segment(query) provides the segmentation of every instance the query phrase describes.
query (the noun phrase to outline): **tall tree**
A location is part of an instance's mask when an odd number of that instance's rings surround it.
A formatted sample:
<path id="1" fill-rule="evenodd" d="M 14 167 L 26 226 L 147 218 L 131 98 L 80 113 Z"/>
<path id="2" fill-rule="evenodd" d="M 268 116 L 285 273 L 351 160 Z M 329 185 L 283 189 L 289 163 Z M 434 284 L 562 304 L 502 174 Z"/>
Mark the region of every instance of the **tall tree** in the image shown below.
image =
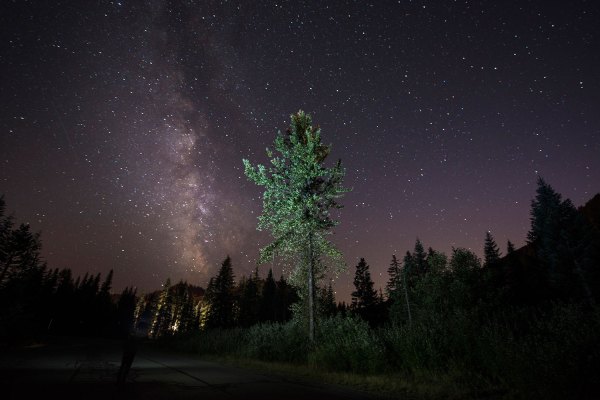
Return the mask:
<path id="1" fill-rule="evenodd" d="M 560 228 L 561 218 L 561 214 L 562 196 L 553 189 L 542 177 L 538 177 L 537 184 L 536 195 L 531 204 L 530 218 L 531 222 L 531 228 L 527 235 L 528 242 L 537 246 L 539 251 L 546 252 L 551 250 L 545 248 L 555 244 L 557 232 Z"/>
<path id="2" fill-rule="evenodd" d="M 231 259 L 228 255 L 223 262 L 218 274 L 214 280 L 212 287 L 210 310 L 207 323 L 207 327 L 219 327 L 226 328 L 234 326 L 234 278 Z"/>
<path id="3" fill-rule="evenodd" d="M 275 299 L 275 320 L 279 322 L 286 322 L 292 317 L 291 305 L 298 301 L 298 297 L 296 288 L 287 282 L 282 275 L 278 281 L 276 282 L 277 288 Z"/>
<path id="4" fill-rule="evenodd" d="M 0 224 L 2 232 L 0 234 L 0 287 L 13 279 L 17 279 L 25 277 L 31 271 L 40 267 L 40 253 L 41 247 L 40 234 L 31 232 L 29 225 L 22 224 L 16 229 L 12 229 L 12 222 L 10 218 L 5 218 Z"/>
<path id="5" fill-rule="evenodd" d="M 260 321 L 264 322 L 269 321 L 276 321 L 276 316 L 277 286 L 275 281 L 273 275 L 272 269 L 269 269 L 266 279 L 263 286 L 260 301 Z"/>
<path id="6" fill-rule="evenodd" d="M 377 302 L 377 293 L 374 288 L 374 283 L 370 276 L 369 266 L 362 257 L 357 265 L 354 280 L 355 291 L 352 292 L 352 308 L 360 314 L 363 315 L 373 307 Z"/>
<path id="7" fill-rule="evenodd" d="M 514 252 L 515 251 L 515 247 L 513 243 L 509 240 L 507 242 L 507 254 L 510 254 Z"/>
<path id="8" fill-rule="evenodd" d="M 428 250 L 427 260 L 428 270 L 429 272 L 442 273 L 446 269 L 448 260 L 445 254 L 441 252 L 437 251 L 430 247 Z"/>
<path id="9" fill-rule="evenodd" d="M 108 274 L 101 286 L 100 290 L 102 294 L 108 296 L 112 287 L 112 283 L 113 279 L 114 271 L 111 269 Z"/>
<path id="10" fill-rule="evenodd" d="M 493 237 L 489 231 L 485 234 L 484 249 L 484 266 L 488 267 L 496 264 L 500 259 L 500 252 L 496 243 Z"/>
<path id="11" fill-rule="evenodd" d="M 134 314 L 136 306 L 136 291 L 134 288 L 126 287 L 119 297 L 116 314 L 116 324 L 117 334 L 122 337 L 127 335 L 133 327 L 134 319 Z"/>
<path id="12" fill-rule="evenodd" d="M 238 307 L 239 311 L 237 321 L 239 326 L 246 327 L 256 324 L 259 320 L 259 316 L 261 304 L 259 289 L 259 280 L 258 276 L 255 272 L 248 277 L 242 279 L 239 285 L 239 305 Z"/>
<path id="13" fill-rule="evenodd" d="M 589 304 L 595 305 L 595 300 L 589 284 L 586 271 L 596 267 L 595 257 L 591 255 L 596 251 L 597 244 L 593 237 L 593 229 L 576 209 L 569 199 L 563 201 L 562 196 L 539 176 L 536 196 L 531 205 L 531 228 L 528 234 L 528 242 L 534 245 L 538 257 L 546 273 L 551 290 L 559 297 L 571 297 L 582 291 Z"/>
<path id="14" fill-rule="evenodd" d="M 392 294 L 398 290 L 401 284 L 401 271 L 400 264 L 396 256 L 397 255 L 393 255 L 388 270 L 389 279 L 386 285 L 386 294 L 388 298 L 391 298 Z"/>
<path id="15" fill-rule="evenodd" d="M 173 317 L 172 310 L 171 282 L 170 278 L 167 278 L 157 302 L 151 326 L 150 337 L 155 338 L 168 334 Z"/>
<path id="16" fill-rule="evenodd" d="M 481 265 L 479 258 L 470 250 L 462 248 L 453 248 L 451 257 L 449 263 L 449 267 L 452 274 L 452 278 L 450 286 L 448 289 L 448 296 L 452 307 L 456 307 L 462 309 L 469 309 L 476 305 L 481 293 L 479 293 L 479 284 Z"/>
<path id="17" fill-rule="evenodd" d="M 261 250 L 261 262 L 271 261 L 275 253 L 297 266 L 291 272 L 290 281 L 300 289 L 299 293 L 306 300 L 309 338 L 314 342 L 315 322 L 315 289 L 319 280 L 329 266 L 339 271 L 343 266 L 341 254 L 326 237 L 338 222 L 332 218 L 331 210 L 341 208 L 337 200 L 348 190 L 341 185 L 345 173 L 340 161 L 333 167 L 327 168 L 323 164 L 330 151 L 330 146 L 322 144 L 320 128 L 313 126 L 311 116 L 300 111 L 291 116 L 291 124 L 285 136 L 279 132 L 274 143 L 274 149 L 280 155 L 274 155 L 273 150 L 266 150 L 272 164 L 268 169 L 262 165 L 252 166 L 248 160 L 243 160 L 247 177 L 256 184 L 265 188 L 263 195 L 263 211 L 259 219 L 258 230 L 268 229 L 274 238 L 273 242 Z"/>
<path id="18" fill-rule="evenodd" d="M 326 287 L 321 290 L 320 300 L 321 312 L 323 316 L 330 317 L 335 316 L 337 307 L 335 300 L 335 294 L 332 285 L 331 280 Z"/>
<path id="19" fill-rule="evenodd" d="M 427 263 L 426 258 L 427 256 L 422 243 L 419 238 L 417 238 L 415 244 L 413 255 L 413 262 L 415 270 L 416 275 L 420 276 L 427 272 Z"/>

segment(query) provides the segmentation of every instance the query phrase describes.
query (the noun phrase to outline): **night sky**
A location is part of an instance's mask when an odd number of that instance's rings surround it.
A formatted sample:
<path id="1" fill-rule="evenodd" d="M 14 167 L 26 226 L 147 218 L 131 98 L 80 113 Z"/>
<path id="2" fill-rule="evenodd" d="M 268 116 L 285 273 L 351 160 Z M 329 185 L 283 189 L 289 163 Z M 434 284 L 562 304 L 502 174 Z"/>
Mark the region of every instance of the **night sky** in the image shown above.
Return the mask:
<path id="1" fill-rule="evenodd" d="M 233 1 L 2 1 L 0 8 L 0 191 L 18 222 L 24 221 L 42 232 L 43 255 L 50 267 L 69 267 L 77 274 L 115 271 L 115 291 L 132 284 L 142 291 L 157 290 L 167 277 L 203 286 L 229 253 L 238 277 L 255 268 L 259 247 L 268 243 L 270 237 L 254 228 L 262 206 L 261 191 L 243 176 L 242 158 L 266 164 L 265 148 L 271 145 L 278 130 L 286 130 L 290 114 L 302 108 L 322 127 L 323 142 L 333 144 L 330 164 L 340 157 L 347 171 L 345 185 L 354 188 L 345 198 L 333 241 L 343 250 L 349 269 L 335 283 L 339 299 L 348 300 L 358 256 L 367 258 L 378 287 L 384 285 L 391 255 L 411 250 L 417 237 L 427 246 L 449 253 L 452 246 L 470 248 L 481 256 L 485 232 L 490 230 L 504 252 L 506 239 L 524 245 L 538 173 L 578 207 L 600 190 L 600 6 L 598 2 L 500 1 L 470 2 L 374 1 L 237 2 Z"/>

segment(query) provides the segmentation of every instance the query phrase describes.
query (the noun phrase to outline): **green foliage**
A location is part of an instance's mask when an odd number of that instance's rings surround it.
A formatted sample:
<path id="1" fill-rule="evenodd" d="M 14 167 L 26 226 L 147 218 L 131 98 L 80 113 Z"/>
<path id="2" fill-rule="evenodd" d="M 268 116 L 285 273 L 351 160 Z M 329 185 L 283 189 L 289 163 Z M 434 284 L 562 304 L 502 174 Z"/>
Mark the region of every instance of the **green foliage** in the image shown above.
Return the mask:
<path id="1" fill-rule="evenodd" d="M 162 338 L 159 342 L 178 350 L 196 353 L 202 355 L 219 355 L 223 356 L 236 355 L 241 355 L 247 336 L 247 329 L 236 328 L 224 329 L 217 328 L 207 330 L 184 333 L 176 336 Z"/>
<path id="2" fill-rule="evenodd" d="M 339 160 L 333 168 L 324 167 L 323 163 L 330 152 L 330 147 L 321 143 L 320 127 L 313 127 L 311 116 L 300 111 L 291 116 L 291 124 L 285 136 L 279 132 L 275 140 L 274 147 L 276 154 L 268 148 L 267 153 L 272 165 L 268 169 L 262 165 L 252 166 L 248 160 L 243 160 L 246 176 L 256 184 L 265 188 L 263 195 L 263 213 L 259 216 L 258 229 L 270 231 L 274 239 L 272 243 L 261 250 L 260 262 L 271 261 L 276 254 L 296 267 L 291 270 L 289 277 L 290 282 L 298 288 L 299 297 L 306 305 L 309 337 L 314 340 L 315 289 L 327 270 L 336 273 L 345 267 L 341 254 L 327 238 L 332 228 L 339 223 L 331 216 L 331 210 L 342 208 L 336 200 L 349 190 L 341 185 L 345 173 Z"/>
<path id="3" fill-rule="evenodd" d="M 347 317 L 338 316 L 322 320 L 317 331 L 318 340 L 316 347 L 308 354 L 309 365 L 317 366 L 326 369 L 338 371 L 346 371 L 362 373 L 374 373 L 383 370 L 383 347 L 366 322 L 357 317 Z"/>
<path id="4" fill-rule="evenodd" d="M 319 290 L 318 296 L 319 310 L 319 314 L 325 317 L 331 317 L 335 315 L 337 311 L 337 306 L 335 300 L 335 295 L 331 281 L 328 286 Z"/>
<path id="5" fill-rule="evenodd" d="M 308 353 L 309 345 L 304 329 L 293 321 L 284 324 L 278 323 L 269 323 L 254 325 L 245 333 L 244 343 L 244 347 L 241 354 L 246 357 L 267 361 L 298 362 L 305 362 Z"/>
<path id="6" fill-rule="evenodd" d="M 279 132 L 274 144 L 275 155 L 272 150 L 266 150 L 271 162 L 271 167 L 267 168 L 262 165 L 252 166 L 248 160 L 244 160 L 245 172 L 249 179 L 260 186 L 264 186 L 263 201 L 263 212 L 259 218 L 258 229 L 270 231 L 275 239 L 273 243 L 261 250 L 261 261 L 266 262 L 271 260 L 275 253 L 299 266 L 292 271 L 290 279 L 292 283 L 302 287 L 305 283 L 307 261 L 303 258 L 307 250 L 309 238 L 312 234 L 312 244 L 315 259 L 328 258 L 333 266 L 342 265 L 340 252 L 325 238 L 337 223 L 332 217 L 330 210 L 342 207 L 336 201 L 348 190 L 342 187 L 344 172 L 340 161 L 332 168 L 323 167 L 323 163 L 330 151 L 330 147 L 322 144 L 320 129 L 312 126 L 312 118 L 301 111 L 291 116 L 291 124 L 285 136 Z M 314 272 L 318 275 L 324 271 L 320 268 Z M 326 267 L 325 263 L 319 263 L 319 267 Z"/>
<path id="7" fill-rule="evenodd" d="M 401 271 L 400 264 L 398 260 L 394 254 L 388 268 L 388 274 L 389 278 L 386 287 L 386 294 L 388 298 L 391 298 L 393 293 L 400 288 L 401 282 Z"/>
<path id="8" fill-rule="evenodd" d="M 422 242 L 417 237 L 412 257 L 413 264 L 412 265 L 412 272 L 410 269 L 408 270 L 409 274 L 420 276 L 427 272 L 427 268 L 426 255 Z"/>

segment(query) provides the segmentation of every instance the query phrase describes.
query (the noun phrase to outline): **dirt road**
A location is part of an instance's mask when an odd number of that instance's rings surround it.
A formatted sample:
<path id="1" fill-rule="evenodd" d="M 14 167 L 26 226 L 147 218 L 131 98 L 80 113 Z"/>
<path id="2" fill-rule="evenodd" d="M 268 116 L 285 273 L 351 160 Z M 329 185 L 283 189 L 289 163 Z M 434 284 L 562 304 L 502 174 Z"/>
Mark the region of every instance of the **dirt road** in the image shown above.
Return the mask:
<path id="1" fill-rule="evenodd" d="M 125 385 L 117 386 L 116 378 L 121 360 L 122 343 L 99 340 L 63 340 L 50 344 L 8 349 L 2 349 L 0 356 L 0 399 L 38 399 L 42 398 L 63 399 L 166 399 L 170 400 L 185 399 L 313 399 L 350 399 L 354 400 L 375 398 L 367 394 L 336 386 L 296 381 L 286 378 L 201 360 L 196 357 L 165 351 L 160 351 L 149 346 L 139 347 Z"/>

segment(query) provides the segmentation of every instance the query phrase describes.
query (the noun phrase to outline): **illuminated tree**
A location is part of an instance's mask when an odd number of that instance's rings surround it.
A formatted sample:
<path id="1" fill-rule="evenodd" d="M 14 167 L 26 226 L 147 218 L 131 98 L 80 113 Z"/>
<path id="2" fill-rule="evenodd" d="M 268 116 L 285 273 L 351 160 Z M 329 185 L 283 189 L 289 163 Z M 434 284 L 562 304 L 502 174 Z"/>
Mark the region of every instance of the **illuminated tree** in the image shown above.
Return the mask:
<path id="1" fill-rule="evenodd" d="M 321 135 L 319 127 L 313 127 L 311 116 L 301 111 L 291 116 L 291 123 L 286 135 L 278 133 L 274 143 L 275 156 L 272 150 L 268 149 L 267 153 L 271 163 L 269 169 L 263 165 L 252 166 L 248 160 L 243 160 L 247 177 L 256 184 L 264 187 L 263 200 L 263 211 L 258 224 L 258 230 L 269 230 L 274 238 L 273 242 L 261 250 L 260 262 L 271 261 L 275 252 L 285 260 L 295 265 L 291 273 L 290 282 L 300 289 L 298 294 L 306 300 L 309 337 L 313 342 L 315 327 L 315 291 L 316 283 L 328 269 L 339 271 L 343 265 L 341 254 L 326 238 L 337 223 L 331 216 L 330 209 L 342 208 L 336 200 L 349 190 L 342 187 L 344 171 L 339 160 L 333 168 L 324 168 L 323 163 L 330 152 L 330 147 L 321 143 Z"/>
<path id="2" fill-rule="evenodd" d="M 171 286 L 170 278 L 167 278 L 157 302 L 149 336 L 155 338 L 162 336 L 169 333 L 169 329 L 172 321 L 172 297 L 170 292 Z"/>

